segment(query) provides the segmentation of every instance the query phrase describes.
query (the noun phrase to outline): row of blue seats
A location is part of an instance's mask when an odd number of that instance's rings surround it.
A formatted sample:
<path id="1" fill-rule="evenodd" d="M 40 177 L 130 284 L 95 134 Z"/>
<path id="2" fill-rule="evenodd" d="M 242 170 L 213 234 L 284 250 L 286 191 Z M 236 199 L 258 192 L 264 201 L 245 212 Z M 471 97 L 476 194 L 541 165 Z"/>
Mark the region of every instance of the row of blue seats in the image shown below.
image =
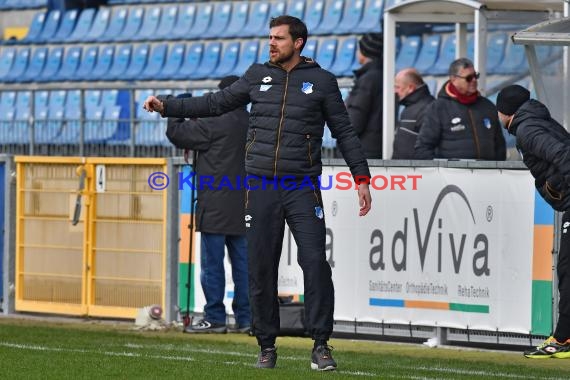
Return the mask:
<path id="1" fill-rule="evenodd" d="M 432 34 L 424 36 L 409 36 L 403 40 L 397 56 L 396 65 L 397 70 L 407 67 L 415 67 L 420 73 L 430 75 L 447 75 L 450 63 L 455 59 L 455 34 Z M 510 41 L 508 33 L 503 32 L 489 33 L 487 44 L 486 73 L 491 74 L 497 74 L 510 75 L 523 73 L 529 69 L 523 45 L 515 45 Z M 537 48 L 538 59 L 542 62 L 548 62 L 553 58 L 560 56 L 562 52 L 561 47 L 543 45 Z M 474 54 L 474 40 L 472 35 L 468 38 L 467 51 L 467 56 L 472 58 Z"/>
<path id="2" fill-rule="evenodd" d="M 48 0 L 0 0 L 0 10 L 17 10 L 24 9 L 39 8 L 47 6 Z"/>
<path id="3" fill-rule="evenodd" d="M 172 44 L 162 43 L 152 46 L 147 43 L 135 45 L 94 45 L 83 48 L 79 46 L 67 46 L 37 47 L 32 50 L 28 47 L 5 47 L 0 54 L 0 82 L 13 83 L 67 81 L 79 81 L 150 80 L 201 79 L 220 78 L 227 75 L 242 75 L 250 65 L 256 62 L 266 62 L 269 56 L 267 40 L 240 40 L 201 42 Z M 333 72 L 338 76 L 349 76 L 358 65 L 356 57 L 357 47 L 356 37 L 322 37 L 324 38 L 310 38 L 303 51 L 303 55 L 313 58 L 324 68 Z"/>
<path id="4" fill-rule="evenodd" d="M 98 10 L 94 8 L 85 9 L 80 13 L 75 8 L 62 14 L 58 9 L 47 12 L 39 12 L 33 19 L 26 37 L 13 43 L 55 43 L 90 42 L 211 39 L 217 38 L 260 37 L 268 35 L 268 22 L 270 17 L 287 13 L 302 19 L 306 22 L 311 35 L 342 34 L 355 34 L 380 30 L 383 7 L 383 0 L 288 0 L 250 2 L 244 1 L 189 3 L 191 4 L 144 7 L 103 7 Z"/>

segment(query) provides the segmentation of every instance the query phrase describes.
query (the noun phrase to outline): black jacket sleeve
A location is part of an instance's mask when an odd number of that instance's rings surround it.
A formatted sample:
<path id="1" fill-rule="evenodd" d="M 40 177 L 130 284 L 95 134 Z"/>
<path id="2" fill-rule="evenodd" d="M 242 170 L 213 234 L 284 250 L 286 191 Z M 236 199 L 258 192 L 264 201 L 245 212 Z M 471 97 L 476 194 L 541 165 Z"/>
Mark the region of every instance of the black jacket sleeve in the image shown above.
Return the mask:
<path id="1" fill-rule="evenodd" d="M 426 109 L 419 132 L 415 147 L 415 158 L 418 159 L 426 159 L 424 160 L 434 159 L 436 149 L 439 144 L 441 132 L 441 127 L 437 115 L 438 115 L 437 108 L 437 101 L 435 101 Z"/>
<path id="2" fill-rule="evenodd" d="M 166 135 L 170 142 L 178 148 L 183 149 L 188 149 L 200 151 L 208 150 L 210 147 L 212 139 L 212 127 L 208 125 L 207 120 L 199 119 L 168 118 Z"/>
<path id="3" fill-rule="evenodd" d="M 331 75 L 327 87 L 327 95 L 323 107 L 324 116 L 328 126 L 332 134 L 336 139 L 343 156 L 355 180 L 359 177 L 370 177 L 370 171 L 360 142 L 351 124 L 349 116 L 345 106 L 335 77 Z"/>
<path id="4" fill-rule="evenodd" d="M 245 75 L 231 85 L 222 90 L 215 93 L 209 93 L 199 97 L 181 98 L 169 98 L 163 101 L 164 109 L 162 116 L 165 117 L 190 118 L 195 118 L 213 116 L 217 116 L 246 105 L 250 102 L 249 89 L 248 72 Z"/>
<path id="5" fill-rule="evenodd" d="M 362 134 L 366 128 L 372 111 L 372 99 L 375 99 L 375 90 L 376 84 L 371 81 L 365 80 L 359 82 L 358 87 L 351 92 L 347 100 L 346 105 L 352 125 L 358 136 Z M 382 105 L 374 105 L 378 107 Z"/>

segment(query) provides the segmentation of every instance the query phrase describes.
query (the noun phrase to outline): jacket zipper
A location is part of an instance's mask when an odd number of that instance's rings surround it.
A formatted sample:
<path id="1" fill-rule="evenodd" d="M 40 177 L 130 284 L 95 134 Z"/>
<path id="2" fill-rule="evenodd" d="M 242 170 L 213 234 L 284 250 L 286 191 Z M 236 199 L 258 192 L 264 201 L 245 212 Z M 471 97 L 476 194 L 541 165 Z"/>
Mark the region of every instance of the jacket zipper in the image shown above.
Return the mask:
<path id="1" fill-rule="evenodd" d="M 274 169 L 274 177 L 278 176 L 277 175 L 277 164 L 278 156 L 280 145 L 280 137 L 284 119 L 284 113 L 286 101 L 287 92 L 289 76 L 289 72 L 287 72 L 285 85 L 284 90 L 281 110 L 281 114 L 280 118 L 278 131 L 277 138 L 275 154 Z"/>
<path id="2" fill-rule="evenodd" d="M 245 155 L 246 157 L 246 159 L 250 149 L 254 143 L 256 138 L 256 130 L 254 127 L 253 132 L 253 138 L 251 142 L 247 145 Z"/>
<path id="3" fill-rule="evenodd" d="M 479 159 L 481 155 L 480 152 L 480 148 L 478 136 L 476 130 L 476 126 L 474 121 L 473 116 L 471 109 L 468 109 L 469 116 L 471 121 L 472 131 L 474 138 L 475 145 L 476 149 L 476 158 L 478 158 Z"/>
<path id="4" fill-rule="evenodd" d="M 310 166 L 311 167 L 313 166 L 311 154 L 311 147 L 310 134 L 307 134 L 306 137 L 308 144 L 308 155 Z"/>

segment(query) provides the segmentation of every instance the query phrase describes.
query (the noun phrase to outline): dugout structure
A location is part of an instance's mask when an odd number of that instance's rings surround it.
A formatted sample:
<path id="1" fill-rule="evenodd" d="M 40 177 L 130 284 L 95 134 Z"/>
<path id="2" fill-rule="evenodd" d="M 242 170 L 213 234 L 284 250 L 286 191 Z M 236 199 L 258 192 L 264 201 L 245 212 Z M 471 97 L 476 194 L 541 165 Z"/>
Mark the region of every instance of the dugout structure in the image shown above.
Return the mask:
<path id="1" fill-rule="evenodd" d="M 384 159 L 390 158 L 392 154 L 392 147 L 394 136 L 395 117 L 394 84 L 396 49 L 395 42 L 397 23 L 417 23 L 454 24 L 456 36 L 456 58 L 466 56 L 467 48 L 467 37 L 468 29 L 472 29 L 474 36 L 474 66 L 481 74 L 479 82 L 481 90 L 486 88 L 487 74 L 486 70 L 487 48 L 487 36 L 489 28 L 511 25 L 513 30 L 520 30 L 527 26 L 548 20 L 561 18 L 565 3 L 561 0 L 534 1 L 530 0 L 477 1 L 469 0 L 409 0 L 399 1 L 385 9 L 383 30 L 385 51 L 384 60 L 383 149 Z"/>

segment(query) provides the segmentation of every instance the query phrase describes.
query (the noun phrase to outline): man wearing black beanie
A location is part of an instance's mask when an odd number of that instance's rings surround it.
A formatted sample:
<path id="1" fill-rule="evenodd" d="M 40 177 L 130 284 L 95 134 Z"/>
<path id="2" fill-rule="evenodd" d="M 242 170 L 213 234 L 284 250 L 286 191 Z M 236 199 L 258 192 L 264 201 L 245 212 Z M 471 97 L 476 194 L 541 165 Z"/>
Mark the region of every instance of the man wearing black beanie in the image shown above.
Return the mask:
<path id="1" fill-rule="evenodd" d="M 369 33 L 362 36 L 359 41 L 358 60 L 362 66 L 355 72 L 355 81 L 351 91 L 346 101 L 347 109 L 353 126 L 362 144 L 367 159 L 382 159 L 382 94 L 383 90 L 382 79 L 383 38 L 381 33 Z"/>
<path id="2" fill-rule="evenodd" d="M 497 99 L 497 107 L 499 119 L 510 134 L 516 136 L 516 145 L 522 156 L 524 162 L 535 179 L 535 185 L 539 193 L 555 210 L 563 212 L 561 230 L 561 237 L 557 267 L 559 295 L 559 316 L 556 328 L 552 336 L 539 346 L 524 353 L 526 358 L 570 358 L 570 227 L 570 159 L 570 134 L 555 120 L 551 116 L 546 106 L 538 101 L 530 98 L 529 91 L 518 85 L 510 85 L 499 92 Z"/>

